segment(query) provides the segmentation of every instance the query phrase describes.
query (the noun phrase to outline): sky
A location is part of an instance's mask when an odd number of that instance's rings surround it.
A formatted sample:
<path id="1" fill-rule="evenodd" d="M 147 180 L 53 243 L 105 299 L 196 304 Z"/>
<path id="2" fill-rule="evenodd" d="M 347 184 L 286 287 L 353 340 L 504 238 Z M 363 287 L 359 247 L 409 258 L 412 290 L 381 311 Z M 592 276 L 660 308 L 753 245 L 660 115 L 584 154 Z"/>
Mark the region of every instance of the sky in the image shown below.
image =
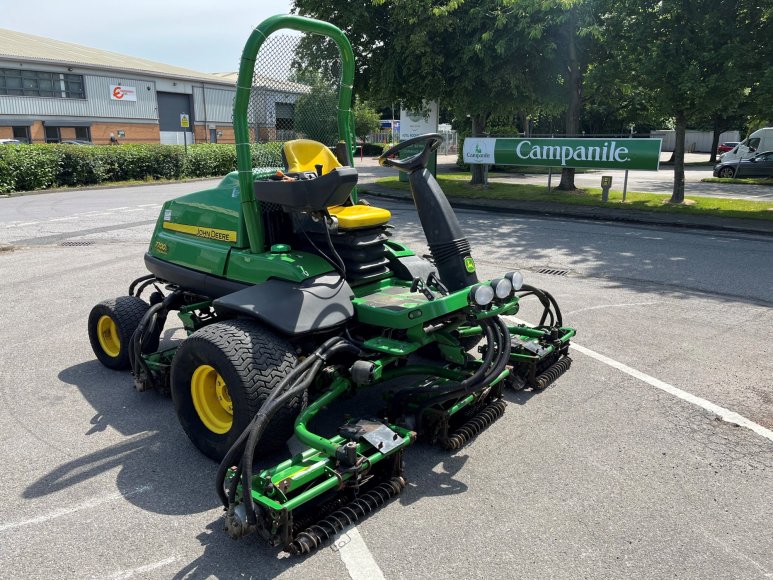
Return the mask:
<path id="1" fill-rule="evenodd" d="M 291 0 L 23 0 L 0 0 L 0 27 L 171 64 L 203 72 L 217 72 L 236 71 L 243 46 L 253 28 L 266 18 L 275 14 L 290 13 Z"/>

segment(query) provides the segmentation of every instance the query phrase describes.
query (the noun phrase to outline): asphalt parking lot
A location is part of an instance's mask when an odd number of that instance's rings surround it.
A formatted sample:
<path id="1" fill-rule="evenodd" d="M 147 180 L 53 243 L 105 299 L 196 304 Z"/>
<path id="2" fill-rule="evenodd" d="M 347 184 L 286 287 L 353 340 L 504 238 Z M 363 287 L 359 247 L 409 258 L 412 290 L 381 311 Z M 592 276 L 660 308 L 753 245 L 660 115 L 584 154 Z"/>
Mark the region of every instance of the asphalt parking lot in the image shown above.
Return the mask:
<path id="1" fill-rule="evenodd" d="M 482 275 L 491 276 L 520 267 L 529 283 L 549 289 L 561 304 L 565 322 L 578 328 L 573 368 L 545 393 L 508 392 L 506 415 L 466 447 L 452 454 L 424 445 L 407 450 L 408 487 L 399 498 L 338 538 L 337 543 L 302 559 L 291 558 L 251 537 L 233 542 L 221 531 L 223 515 L 213 488 L 216 466 L 193 448 L 178 425 L 170 399 L 133 390 L 130 375 L 107 370 L 94 359 L 86 333 L 86 318 L 94 303 L 125 293 L 129 282 L 144 273 L 142 258 L 162 201 L 202 187 L 201 182 L 171 185 L 54 193 L 0 200 L 0 242 L 12 246 L 0 254 L 0 419 L 2 478 L 0 482 L 0 578 L 493 578 L 772 578 L 773 566 L 773 240 L 769 237 L 532 217 L 468 210 L 458 212 Z M 373 201 L 392 210 L 396 237 L 424 251 L 418 219 L 408 203 Z M 535 311 L 527 301 L 519 316 L 532 322 Z M 567 271 L 559 276 L 538 273 L 543 268 Z"/>

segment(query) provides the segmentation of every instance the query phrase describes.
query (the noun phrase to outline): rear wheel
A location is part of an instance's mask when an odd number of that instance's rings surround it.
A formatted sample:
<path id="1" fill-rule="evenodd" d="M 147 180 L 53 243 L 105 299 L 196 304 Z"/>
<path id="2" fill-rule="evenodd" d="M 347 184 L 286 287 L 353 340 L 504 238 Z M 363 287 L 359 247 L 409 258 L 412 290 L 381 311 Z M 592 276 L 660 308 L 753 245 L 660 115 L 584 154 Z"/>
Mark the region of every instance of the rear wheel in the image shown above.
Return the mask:
<path id="1" fill-rule="evenodd" d="M 734 176 L 735 172 L 733 168 L 728 166 L 724 167 L 722 167 L 719 171 L 718 175 L 722 178 L 731 178 Z"/>
<path id="2" fill-rule="evenodd" d="M 142 318 L 149 308 L 148 304 L 139 298 L 132 296 L 122 296 L 115 299 L 107 300 L 96 305 L 91 311 L 88 321 L 88 332 L 91 345 L 94 352 L 100 362 L 109 368 L 117 370 L 130 369 L 130 363 L 128 349 L 131 338 Z M 158 342 L 156 338 L 146 349 L 151 351 L 157 348 Z"/>
<path id="3" fill-rule="evenodd" d="M 265 399 L 297 363 L 293 348 L 288 342 L 253 321 L 243 320 L 230 320 L 209 325 L 195 332 L 182 343 L 174 357 L 171 370 L 171 392 L 178 418 L 189 439 L 203 454 L 217 461 L 221 459 L 257 413 Z M 302 407 L 302 397 L 296 397 L 281 408 L 266 429 L 256 452 L 256 457 L 266 455 L 281 449 L 292 434 L 295 418 Z"/>

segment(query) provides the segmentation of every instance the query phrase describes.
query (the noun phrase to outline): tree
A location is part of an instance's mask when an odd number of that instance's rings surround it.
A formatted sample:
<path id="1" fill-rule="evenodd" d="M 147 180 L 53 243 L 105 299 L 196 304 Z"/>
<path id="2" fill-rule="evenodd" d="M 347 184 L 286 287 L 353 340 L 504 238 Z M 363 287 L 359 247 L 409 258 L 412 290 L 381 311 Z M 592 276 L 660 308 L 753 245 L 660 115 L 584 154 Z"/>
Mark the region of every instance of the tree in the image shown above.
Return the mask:
<path id="1" fill-rule="evenodd" d="M 541 0 L 451 0 L 443 4 L 432 0 L 401 0 L 390 2 L 383 0 L 361 0 L 344 3 L 327 0 L 294 0 L 294 11 L 331 22 L 344 30 L 354 47 L 359 75 L 367 80 L 367 93 L 376 104 L 400 101 L 406 108 L 419 109 L 424 101 L 435 100 L 451 109 L 456 118 L 470 116 L 473 135 L 484 135 L 487 119 L 493 114 L 514 114 L 531 108 L 539 99 L 540 85 L 555 82 L 542 74 L 556 47 L 554 41 L 544 36 L 547 24 L 540 16 Z M 483 166 L 473 167 L 472 184 L 482 184 L 485 180 Z"/>
<path id="2" fill-rule="evenodd" d="M 356 136 L 360 138 L 364 144 L 368 135 L 376 131 L 380 128 L 380 114 L 366 102 L 357 97 L 353 109 L 355 132 Z"/>
<path id="3" fill-rule="evenodd" d="M 684 163 L 685 133 L 688 121 L 696 119 L 714 109 L 718 93 L 732 75 L 730 82 L 739 82 L 750 77 L 752 59 L 745 59 L 744 45 L 751 37 L 757 16 L 757 3 L 750 0 L 607 0 L 603 17 L 605 42 L 611 47 L 611 52 L 624 79 L 649 99 L 654 108 L 673 118 L 676 131 L 676 142 L 674 154 L 674 182 L 671 203 L 684 202 Z"/>
<path id="4" fill-rule="evenodd" d="M 294 110 L 294 131 L 305 138 L 315 140 L 330 146 L 336 144 L 339 136 L 337 116 L 338 104 L 338 93 L 335 87 L 318 75 L 314 78 L 307 75 L 301 79 L 309 86 L 309 91 L 296 99 Z"/>
<path id="5" fill-rule="evenodd" d="M 566 116 L 565 131 L 567 135 L 576 135 L 580 133 L 581 117 L 583 102 L 583 80 L 588 68 L 593 44 L 600 36 L 596 22 L 596 2 L 592 0 L 570 0 L 567 8 L 567 2 L 559 0 L 557 4 L 558 13 L 557 17 L 559 34 L 566 51 L 563 55 L 563 85 L 567 94 L 566 99 Z M 558 190 L 576 190 L 574 180 L 575 168 L 563 168 Z"/>

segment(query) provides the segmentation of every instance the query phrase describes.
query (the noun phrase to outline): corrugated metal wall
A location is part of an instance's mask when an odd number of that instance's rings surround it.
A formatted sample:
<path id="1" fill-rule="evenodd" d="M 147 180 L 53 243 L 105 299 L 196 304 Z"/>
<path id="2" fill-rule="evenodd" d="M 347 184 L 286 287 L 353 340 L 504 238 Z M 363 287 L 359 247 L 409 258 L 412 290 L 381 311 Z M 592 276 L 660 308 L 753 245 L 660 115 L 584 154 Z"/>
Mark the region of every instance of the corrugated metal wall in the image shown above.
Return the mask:
<path id="1" fill-rule="evenodd" d="M 233 111 L 233 103 L 235 96 L 235 89 L 221 89 L 205 88 L 193 86 L 194 108 L 196 112 L 196 121 L 201 122 L 205 121 L 209 123 L 231 123 Z M 206 101 L 206 110 L 204 105 Z"/>
<path id="2" fill-rule="evenodd" d="M 685 151 L 690 152 L 710 152 L 712 143 L 713 133 L 710 131 L 693 131 L 687 130 L 685 136 Z M 650 136 L 663 139 L 662 151 L 670 152 L 674 150 L 675 144 L 675 130 L 660 130 L 651 132 Z M 719 143 L 731 141 L 740 141 L 740 136 L 738 131 L 728 131 L 720 134 Z"/>
<path id="3" fill-rule="evenodd" d="M 83 74 L 86 94 L 86 99 L 74 99 L 0 96 L 0 114 L 35 116 L 33 117 L 51 116 L 100 117 L 151 120 L 157 120 L 155 84 L 153 82 L 134 79 L 86 75 Z M 110 85 L 120 85 L 137 87 L 137 101 L 118 101 L 110 98 Z"/>

